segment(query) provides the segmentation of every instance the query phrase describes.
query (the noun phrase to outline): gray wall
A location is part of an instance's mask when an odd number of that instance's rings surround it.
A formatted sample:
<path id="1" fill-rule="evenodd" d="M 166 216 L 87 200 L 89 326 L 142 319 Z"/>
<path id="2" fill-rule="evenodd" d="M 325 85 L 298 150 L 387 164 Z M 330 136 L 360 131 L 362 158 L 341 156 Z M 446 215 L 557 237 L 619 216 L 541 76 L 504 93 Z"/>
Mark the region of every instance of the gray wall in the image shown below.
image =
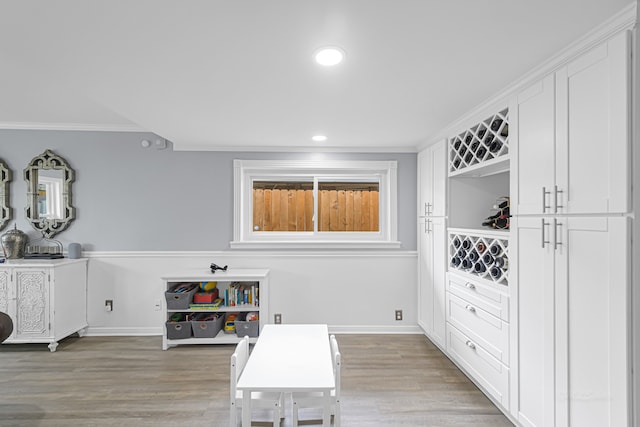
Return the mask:
<path id="1" fill-rule="evenodd" d="M 77 210 L 77 217 L 67 230 L 56 236 L 66 247 L 69 242 L 80 242 L 85 250 L 106 251 L 203 251 L 228 249 L 233 235 L 233 159 L 307 159 L 321 156 L 325 159 L 398 160 L 398 234 L 403 250 L 416 250 L 415 216 L 416 208 L 416 155 L 403 153 L 366 154 L 348 153 L 268 153 L 244 152 L 173 152 L 170 143 L 166 151 L 140 147 L 141 140 L 155 135 L 140 133 L 0 130 L 0 157 L 13 172 L 10 200 L 14 219 L 8 226 L 15 224 L 32 238 L 40 237 L 24 219 L 24 210 L 26 203 L 26 185 L 23 178 L 23 170 L 32 158 L 49 149 L 63 157 L 76 172 L 76 181 L 73 188 L 73 204 Z"/>

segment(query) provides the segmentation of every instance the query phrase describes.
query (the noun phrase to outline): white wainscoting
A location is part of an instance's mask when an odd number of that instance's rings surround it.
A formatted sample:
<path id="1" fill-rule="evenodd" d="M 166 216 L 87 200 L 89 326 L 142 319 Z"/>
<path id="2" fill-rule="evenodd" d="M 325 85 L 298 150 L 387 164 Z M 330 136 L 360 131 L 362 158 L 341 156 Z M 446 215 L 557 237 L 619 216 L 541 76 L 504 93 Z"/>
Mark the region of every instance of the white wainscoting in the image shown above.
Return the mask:
<path id="1" fill-rule="evenodd" d="M 186 270 L 208 272 L 211 262 L 231 268 L 270 268 L 270 286 L 269 307 L 271 313 L 281 313 L 283 323 L 326 323 L 334 333 L 421 333 L 417 325 L 417 255 L 415 251 L 302 252 L 224 251 L 220 252 L 84 252 L 89 259 L 88 282 L 88 335 L 161 335 L 165 319 L 162 311 L 155 310 L 156 303 L 164 299 L 162 276 L 175 274 Z M 105 311 L 105 300 L 113 300 L 113 312 Z M 398 309 L 403 310 L 403 321 L 396 321 L 394 313 Z"/>

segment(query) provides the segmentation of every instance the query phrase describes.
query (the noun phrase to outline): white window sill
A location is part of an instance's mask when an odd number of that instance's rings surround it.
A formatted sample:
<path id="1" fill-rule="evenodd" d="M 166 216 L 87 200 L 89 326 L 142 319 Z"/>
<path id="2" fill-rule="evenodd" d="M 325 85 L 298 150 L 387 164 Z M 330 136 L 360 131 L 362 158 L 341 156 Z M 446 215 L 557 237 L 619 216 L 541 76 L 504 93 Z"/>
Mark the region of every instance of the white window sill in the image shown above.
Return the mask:
<path id="1" fill-rule="evenodd" d="M 401 241 L 385 241 L 383 242 L 365 241 L 278 241 L 231 241 L 229 246 L 233 249 L 263 249 L 267 250 L 274 249 L 397 249 L 401 247 Z"/>

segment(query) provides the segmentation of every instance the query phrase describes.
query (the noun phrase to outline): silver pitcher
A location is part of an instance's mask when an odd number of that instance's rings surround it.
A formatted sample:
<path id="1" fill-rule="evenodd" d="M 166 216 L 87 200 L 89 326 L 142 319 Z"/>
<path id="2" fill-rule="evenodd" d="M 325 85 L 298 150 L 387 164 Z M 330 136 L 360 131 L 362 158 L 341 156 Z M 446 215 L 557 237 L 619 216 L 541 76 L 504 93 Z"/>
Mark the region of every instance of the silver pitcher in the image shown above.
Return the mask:
<path id="1" fill-rule="evenodd" d="M 17 229 L 17 225 L 14 225 L 14 229 L 3 234 L 0 238 L 5 259 L 20 259 L 24 258 L 25 250 L 28 240 L 27 234 Z"/>

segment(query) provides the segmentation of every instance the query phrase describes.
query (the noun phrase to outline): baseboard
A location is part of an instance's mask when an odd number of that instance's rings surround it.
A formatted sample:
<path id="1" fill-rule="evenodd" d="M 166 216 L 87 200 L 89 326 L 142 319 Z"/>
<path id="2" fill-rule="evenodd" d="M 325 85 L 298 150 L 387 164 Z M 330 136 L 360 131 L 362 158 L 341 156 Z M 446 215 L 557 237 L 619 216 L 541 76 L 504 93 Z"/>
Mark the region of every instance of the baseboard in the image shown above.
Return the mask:
<path id="1" fill-rule="evenodd" d="M 329 329 L 330 333 L 341 334 L 424 334 L 417 325 L 393 326 L 386 326 L 376 325 L 372 326 L 350 325 L 343 325 L 331 326 L 330 324 Z M 115 328 L 88 327 L 85 336 L 161 336 L 163 333 L 162 327 L 144 328 L 127 328 L 129 327 Z"/>
<path id="2" fill-rule="evenodd" d="M 110 327 L 110 328 L 93 327 L 89 327 L 86 332 L 85 336 L 161 336 L 163 333 L 163 327 L 134 328 L 127 327 L 117 328 Z"/>

